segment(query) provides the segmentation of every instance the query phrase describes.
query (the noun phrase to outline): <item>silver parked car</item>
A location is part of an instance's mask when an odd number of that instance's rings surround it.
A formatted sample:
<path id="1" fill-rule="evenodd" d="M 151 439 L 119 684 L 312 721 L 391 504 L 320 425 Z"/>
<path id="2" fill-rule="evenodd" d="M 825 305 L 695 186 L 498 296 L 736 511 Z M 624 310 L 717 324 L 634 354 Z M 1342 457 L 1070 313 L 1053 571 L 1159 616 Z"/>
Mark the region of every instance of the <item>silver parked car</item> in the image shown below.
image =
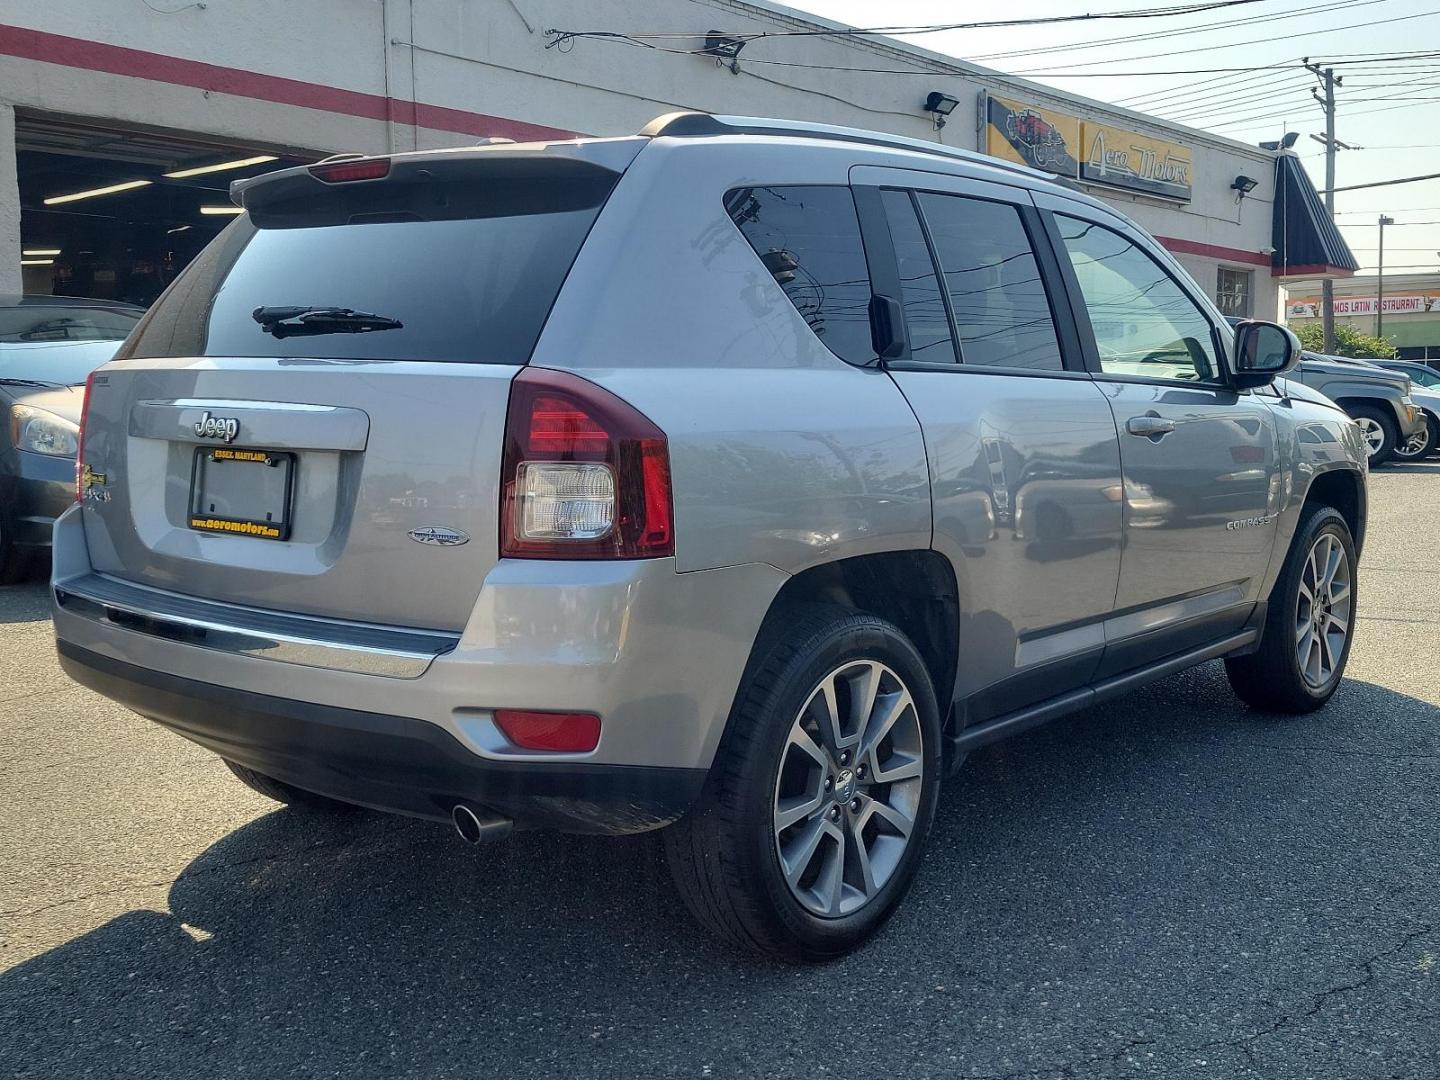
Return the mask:
<path id="1" fill-rule="evenodd" d="M 1426 414 L 1415 402 L 1409 375 L 1377 366 L 1363 360 L 1306 352 L 1290 378 L 1320 391 L 1341 406 L 1362 430 L 1371 466 L 1384 464 L 1397 456 L 1412 459 L 1423 456 L 1428 449 L 1429 435 Z"/>
<path id="2" fill-rule="evenodd" d="M 0 584 L 19 580 L 34 557 L 49 550 L 54 519 L 74 501 L 77 440 L 83 385 L 90 372 L 110 358 L 141 317 L 143 309 L 115 301 L 44 295 L 0 295 L 0 440 Z"/>
<path id="3" fill-rule="evenodd" d="M 700 922 L 735 945 L 791 959 L 823 959 L 856 946 L 894 910 L 915 874 L 942 785 L 972 749 L 1221 656 L 1237 693 L 1258 709 L 1308 713 L 1330 699 L 1347 663 L 1366 506 L 1366 453 L 1358 428 L 1320 395 L 1264 393 L 1300 356 L 1293 334 L 1267 322 L 1232 329 L 1156 241 L 1110 208 L 1030 170 L 915 140 L 766 120 L 677 113 L 636 136 L 341 159 L 236 184 L 245 213 L 176 282 L 88 389 L 82 500 L 56 525 L 54 616 L 62 664 L 74 678 L 218 753 L 250 787 L 289 805 L 353 804 L 448 821 L 474 841 L 521 826 L 616 834 L 660 829 L 678 887 Z"/>

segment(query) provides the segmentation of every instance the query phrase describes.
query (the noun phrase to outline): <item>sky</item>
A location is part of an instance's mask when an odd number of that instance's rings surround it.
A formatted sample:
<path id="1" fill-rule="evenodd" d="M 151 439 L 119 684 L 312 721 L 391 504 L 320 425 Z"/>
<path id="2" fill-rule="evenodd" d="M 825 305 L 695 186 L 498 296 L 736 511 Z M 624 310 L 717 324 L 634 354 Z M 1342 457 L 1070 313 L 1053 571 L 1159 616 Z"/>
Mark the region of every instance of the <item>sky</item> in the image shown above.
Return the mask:
<path id="1" fill-rule="evenodd" d="M 1009 72 L 1045 84 L 1249 142 L 1279 138 L 1287 129 L 1302 133 L 1295 147 L 1319 189 L 1324 187 L 1324 148 L 1307 136 L 1324 132 L 1324 115 L 1310 95 L 1318 80 L 1303 69 L 1300 59 L 1345 61 L 1335 71 L 1350 70 L 1337 90 L 1337 139 L 1363 148 L 1338 153 L 1336 187 L 1440 171 L 1440 57 L 1424 60 L 1389 59 L 1393 54 L 1428 49 L 1440 52 L 1440 0 L 1260 0 L 1246 5 L 1194 15 L 1005 28 L 958 30 L 905 36 L 905 42 Z M 1385 227 L 1385 274 L 1440 270 L 1440 179 L 1336 194 L 1337 219 L 1364 272 L 1375 272 L 1379 214 L 1392 216 L 1397 224 Z M 1044 0 L 1014 0 L 1004 5 L 964 5 L 928 0 L 785 0 L 788 6 L 856 26 L 915 25 L 1008 18 L 1030 18 L 1177 6 L 1186 0 L 1088 0 L 1083 4 Z M 1223 74 L 1149 74 L 1155 72 L 1282 65 L 1280 70 Z"/>

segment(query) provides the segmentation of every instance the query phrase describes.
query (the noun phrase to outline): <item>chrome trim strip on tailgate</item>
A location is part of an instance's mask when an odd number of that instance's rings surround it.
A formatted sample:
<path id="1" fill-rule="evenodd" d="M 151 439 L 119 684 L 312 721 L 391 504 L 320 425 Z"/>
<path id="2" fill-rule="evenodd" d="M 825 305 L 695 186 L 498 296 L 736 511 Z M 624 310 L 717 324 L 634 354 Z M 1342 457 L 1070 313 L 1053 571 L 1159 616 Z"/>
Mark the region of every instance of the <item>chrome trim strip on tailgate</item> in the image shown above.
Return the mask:
<path id="1" fill-rule="evenodd" d="M 195 424 L 208 415 L 223 415 L 238 422 L 238 444 L 284 450 L 362 451 L 367 447 L 370 418 L 363 410 L 349 407 L 215 398 L 142 401 L 132 406 L 128 429 L 130 436 L 179 442 L 202 443 L 211 442 L 196 433 Z"/>
<path id="2" fill-rule="evenodd" d="M 202 648 L 300 665 L 396 678 L 416 678 L 425 672 L 435 657 L 453 650 L 460 638 L 457 634 L 402 628 L 395 628 L 288 614 L 199 599 L 125 582 L 102 574 L 93 573 L 55 583 L 56 603 L 66 611 L 132 631 Z"/>

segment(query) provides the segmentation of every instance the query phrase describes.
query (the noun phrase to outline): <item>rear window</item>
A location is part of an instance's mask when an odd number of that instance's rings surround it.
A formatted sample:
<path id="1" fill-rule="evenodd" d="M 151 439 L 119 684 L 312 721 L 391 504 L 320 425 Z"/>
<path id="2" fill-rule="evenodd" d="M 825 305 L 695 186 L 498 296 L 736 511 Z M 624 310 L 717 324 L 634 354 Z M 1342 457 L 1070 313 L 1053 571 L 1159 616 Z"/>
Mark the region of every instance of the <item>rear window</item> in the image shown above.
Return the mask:
<path id="1" fill-rule="evenodd" d="M 872 289 L 851 189 L 841 186 L 744 187 L 728 192 L 725 205 L 733 221 L 811 329 L 840 358 L 858 365 L 875 360 L 868 309 Z"/>
<path id="2" fill-rule="evenodd" d="M 468 184 L 432 184 L 418 200 L 414 184 L 367 184 L 363 206 L 340 187 L 280 212 L 258 212 L 236 221 L 187 269 L 126 349 L 127 356 L 261 356 L 473 362 L 517 365 L 526 363 L 562 284 L 613 182 L 493 181 L 472 178 Z M 263 325 L 255 316 L 260 309 L 345 309 L 382 317 L 359 325 L 365 332 L 338 332 L 335 320 L 295 318 Z"/>

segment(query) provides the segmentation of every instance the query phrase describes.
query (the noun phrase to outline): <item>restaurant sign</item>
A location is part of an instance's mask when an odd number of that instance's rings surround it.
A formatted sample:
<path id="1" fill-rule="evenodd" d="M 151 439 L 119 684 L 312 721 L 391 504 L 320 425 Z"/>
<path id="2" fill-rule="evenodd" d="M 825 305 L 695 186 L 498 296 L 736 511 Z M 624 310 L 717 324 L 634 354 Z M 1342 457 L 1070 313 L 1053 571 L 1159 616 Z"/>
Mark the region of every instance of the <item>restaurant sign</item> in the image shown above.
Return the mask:
<path id="1" fill-rule="evenodd" d="M 1064 112 L 988 94 L 984 99 L 982 145 L 987 154 L 1073 179 L 1188 201 L 1192 195 L 1193 155 L 1180 145 L 1111 125 L 1082 120 Z"/>
<path id="2" fill-rule="evenodd" d="M 1440 313 L 1440 295 L 1397 295 L 1384 297 L 1384 314 Z M 1338 316 L 1360 316 L 1377 314 L 1377 297 L 1367 297 L 1337 298 L 1333 301 L 1333 313 Z M 1320 318 L 1319 301 L 1314 299 L 1303 299 L 1286 303 L 1287 318 Z"/>

